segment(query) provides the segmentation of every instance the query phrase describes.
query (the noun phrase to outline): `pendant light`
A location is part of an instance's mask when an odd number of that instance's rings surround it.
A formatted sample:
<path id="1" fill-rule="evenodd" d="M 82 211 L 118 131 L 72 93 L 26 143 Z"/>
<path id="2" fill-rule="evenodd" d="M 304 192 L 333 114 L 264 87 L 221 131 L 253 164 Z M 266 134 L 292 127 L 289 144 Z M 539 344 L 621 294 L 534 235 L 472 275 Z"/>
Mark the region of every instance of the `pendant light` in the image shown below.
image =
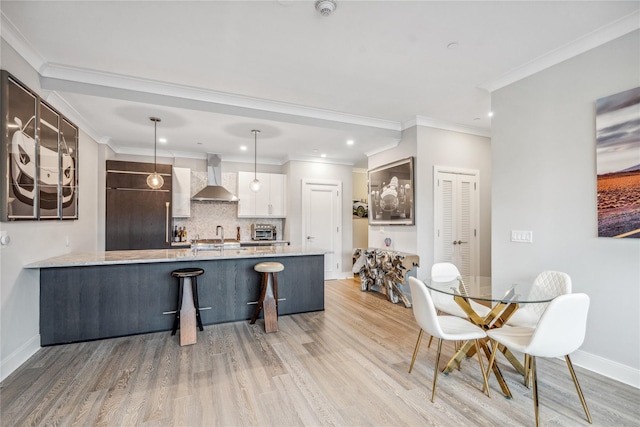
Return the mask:
<path id="1" fill-rule="evenodd" d="M 251 182 L 250 187 L 251 191 L 256 192 L 260 191 L 261 187 L 261 183 L 257 178 L 257 134 L 260 133 L 260 130 L 253 130 L 250 132 L 254 133 L 254 180 Z"/>
<path id="2" fill-rule="evenodd" d="M 152 189 L 156 190 L 161 188 L 164 184 L 164 180 L 162 176 L 157 173 L 157 163 L 156 159 L 157 147 L 157 123 L 161 121 L 161 119 L 154 117 L 150 117 L 150 120 L 154 122 L 154 172 L 147 177 L 147 185 Z"/>

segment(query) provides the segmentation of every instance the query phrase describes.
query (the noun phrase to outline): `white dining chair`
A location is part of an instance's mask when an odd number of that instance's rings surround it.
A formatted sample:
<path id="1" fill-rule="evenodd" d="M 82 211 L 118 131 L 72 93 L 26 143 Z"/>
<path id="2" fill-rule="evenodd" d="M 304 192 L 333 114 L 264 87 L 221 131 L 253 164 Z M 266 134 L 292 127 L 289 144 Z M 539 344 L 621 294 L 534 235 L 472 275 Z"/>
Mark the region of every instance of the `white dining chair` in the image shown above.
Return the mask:
<path id="1" fill-rule="evenodd" d="M 543 271 L 535 279 L 527 299 L 529 301 L 541 299 L 545 299 L 554 298 L 560 295 L 570 294 L 572 290 L 572 284 L 570 276 L 566 273 L 555 271 Z M 521 306 L 508 320 L 506 324 L 510 326 L 535 327 L 549 303 L 528 303 Z"/>
<path id="2" fill-rule="evenodd" d="M 570 359 L 569 354 L 577 350 L 583 343 L 586 331 L 586 323 L 590 300 L 587 294 L 578 293 L 562 295 L 552 300 L 538 322 L 536 328 L 506 326 L 486 331 L 489 337 L 494 343 L 487 371 L 489 377 L 498 348 L 499 343 L 514 351 L 518 351 L 528 355 L 527 361 L 530 365 L 527 369 L 528 375 L 532 375 L 535 424 L 539 426 L 539 410 L 537 380 L 536 357 L 547 357 L 552 358 L 564 356 L 588 421 L 592 422 L 589 411 Z"/>
<path id="3" fill-rule="evenodd" d="M 431 270 L 431 281 L 443 283 L 451 282 L 453 287 L 457 288 L 464 297 L 468 291 L 458 269 L 454 264 L 446 262 L 433 264 Z M 439 312 L 444 313 L 463 318 L 469 317 L 464 311 L 455 301 L 452 295 L 445 294 L 434 290 L 431 294 L 435 305 Z M 470 304 L 473 309 L 480 317 L 484 317 L 489 313 L 491 309 L 474 301 L 470 301 Z"/>
<path id="4" fill-rule="evenodd" d="M 438 375 L 438 369 L 443 340 L 461 341 L 474 340 L 484 384 L 483 391 L 490 395 L 486 376 L 481 355 L 478 340 L 487 336 L 484 330 L 468 321 L 455 316 L 438 316 L 433 301 L 425 284 L 414 277 L 409 277 L 409 284 L 413 301 L 413 312 L 420 329 L 410 366 L 409 373 L 411 373 L 420 345 L 424 330 L 433 337 L 438 338 L 438 347 L 435 365 L 431 401 L 434 402 Z"/>

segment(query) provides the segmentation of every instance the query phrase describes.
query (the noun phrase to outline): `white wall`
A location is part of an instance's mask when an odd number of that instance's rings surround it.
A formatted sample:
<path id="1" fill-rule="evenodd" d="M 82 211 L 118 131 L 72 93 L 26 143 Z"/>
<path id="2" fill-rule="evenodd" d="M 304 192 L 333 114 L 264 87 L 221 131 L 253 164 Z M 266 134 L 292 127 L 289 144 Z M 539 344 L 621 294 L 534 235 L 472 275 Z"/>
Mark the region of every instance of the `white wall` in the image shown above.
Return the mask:
<path id="1" fill-rule="evenodd" d="M 418 198 L 420 197 L 417 179 L 418 171 L 415 160 L 417 154 L 416 149 L 416 145 L 417 131 L 416 127 L 412 127 L 402 132 L 402 138 L 398 146 L 392 149 L 373 155 L 368 158 L 368 171 L 392 162 L 410 157 L 414 157 L 414 175 L 415 189 L 414 187 L 415 214 L 416 220 L 414 225 L 370 225 L 368 239 L 369 247 L 380 248 L 386 248 L 384 240 L 389 237 L 392 242 L 389 248 L 392 250 L 413 253 L 417 253 L 417 231 L 420 220 L 420 211 Z"/>
<path id="2" fill-rule="evenodd" d="M 352 250 L 353 246 L 352 233 L 352 167 L 339 165 L 299 161 L 290 161 L 284 165 L 282 173 L 287 174 L 287 218 L 285 222 L 285 235 L 292 245 L 301 245 L 303 233 L 302 226 L 302 179 L 330 179 L 342 182 L 342 204 L 343 208 L 342 223 L 342 252 L 341 261 L 343 277 L 352 277 Z"/>
<path id="3" fill-rule="evenodd" d="M 39 325 L 39 270 L 23 270 L 23 265 L 46 258 L 76 251 L 95 251 L 97 247 L 97 177 L 98 163 L 97 144 L 81 130 L 79 137 L 79 189 L 78 193 L 79 207 L 79 221 L 17 221 L 0 223 L 0 229 L 10 235 L 11 241 L 9 245 L 0 247 L 0 380 L 2 380 L 40 348 Z M 33 90 L 43 96 L 47 96 L 40 89 L 37 73 L 7 44 L 2 40 L 1 44 L 0 67 L 8 71 Z M 68 247 L 66 243 L 67 237 L 69 241 Z"/>
<path id="4" fill-rule="evenodd" d="M 495 113 L 492 126 L 493 182 L 492 268 L 494 283 L 531 282 L 540 271 L 548 269 L 564 271 L 572 277 L 574 292 L 586 292 L 591 298 L 587 335 L 583 347 L 574 357 L 574 362 L 640 387 L 640 239 L 597 238 L 595 131 L 594 113 L 596 100 L 640 85 L 640 33 L 636 31 L 497 91 L 492 94 L 492 108 Z M 533 230 L 533 244 L 526 244 L 510 242 L 510 230 Z"/>
<path id="5" fill-rule="evenodd" d="M 421 258 L 420 278 L 425 278 L 430 274 L 430 270 L 434 257 L 434 223 L 433 208 L 434 194 L 433 190 L 434 166 L 440 166 L 479 170 L 479 188 L 479 275 L 487 277 L 491 277 L 491 189 L 492 177 L 491 154 L 491 140 L 486 137 L 465 133 L 422 126 L 418 126 L 417 150 L 418 156 L 416 170 L 417 181 L 416 188 L 420 195 L 417 197 L 419 214 L 417 218 L 419 222 L 418 252 Z"/>
<path id="6" fill-rule="evenodd" d="M 417 271 L 418 278 L 425 279 L 430 273 L 430 269 L 433 262 L 434 237 L 433 194 L 433 170 L 435 165 L 480 170 L 480 275 L 491 276 L 491 182 L 492 178 L 491 167 L 491 147 L 489 138 L 465 133 L 422 126 L 415 126 L 404 130 L 400 144 L 395 148 L 369 157 L 369 169 L 410 156 L 415 156 L 414 170 L 415 190 L 416 226 L 369 226 L 369 247 L 384 247 L 384 239 L 389 236 L 393 242 L 392 246 L 396 250 L 419 254 L 421 267 Z"/>

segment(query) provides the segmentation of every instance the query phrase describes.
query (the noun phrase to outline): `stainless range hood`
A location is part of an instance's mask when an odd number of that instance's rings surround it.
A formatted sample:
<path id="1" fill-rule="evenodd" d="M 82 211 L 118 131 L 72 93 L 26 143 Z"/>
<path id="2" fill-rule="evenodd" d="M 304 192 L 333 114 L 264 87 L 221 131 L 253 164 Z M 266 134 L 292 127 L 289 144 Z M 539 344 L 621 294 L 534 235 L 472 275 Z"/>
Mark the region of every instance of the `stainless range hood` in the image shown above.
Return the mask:
<path id="1" fill-rule="evenodd" d="M 197 201 L 212 201 L 237 203 L 238 197 L 230 192 L 222 186 L 221 175 L 221 158 L 216 154 L 207 154 L 207 181 L 208 185 L 192 197 L 192 200 Z"/>

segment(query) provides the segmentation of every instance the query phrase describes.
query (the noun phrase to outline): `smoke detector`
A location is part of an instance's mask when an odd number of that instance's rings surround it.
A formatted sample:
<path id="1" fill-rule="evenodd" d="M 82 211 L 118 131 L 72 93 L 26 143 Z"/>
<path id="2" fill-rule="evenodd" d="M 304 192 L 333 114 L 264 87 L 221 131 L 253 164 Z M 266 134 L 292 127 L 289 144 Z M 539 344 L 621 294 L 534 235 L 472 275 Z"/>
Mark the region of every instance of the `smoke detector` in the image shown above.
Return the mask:
<path id="1" fill-rule="evenodd" d="M 334 0 L 317 0 L 315 3 L 315 8 L 324 16 L 329 16 L 337 7 L 336 1 Z"/>

